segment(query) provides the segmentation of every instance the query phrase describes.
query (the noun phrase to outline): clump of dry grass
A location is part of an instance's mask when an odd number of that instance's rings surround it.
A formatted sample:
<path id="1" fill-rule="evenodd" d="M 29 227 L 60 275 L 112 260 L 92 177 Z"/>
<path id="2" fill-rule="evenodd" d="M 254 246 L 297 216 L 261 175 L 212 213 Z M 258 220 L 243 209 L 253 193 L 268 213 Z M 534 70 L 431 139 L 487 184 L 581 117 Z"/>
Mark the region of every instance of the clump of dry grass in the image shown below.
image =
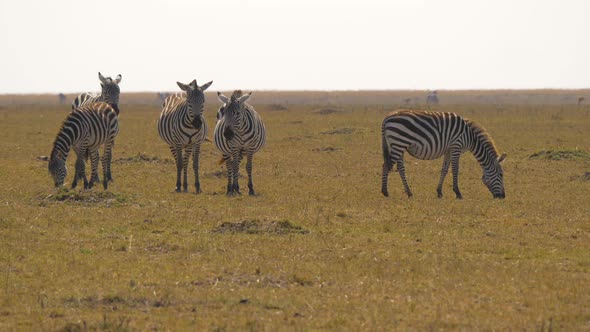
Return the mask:
<path id="1" fill-rule="evenodd" d="M 300 226 L 294 224 L 287 220 L 275 221 L 244 220 L 243 221 L 233 222 L 225 222 L 213 229 L 212 233 L 234 233 L 257 234 L 275 234 L 279 235 L 290 234 L 307 234 L 309 231 Z"/>
<path id="2" fill-rule="evenodd" d="M 529 159 L 554 160 L 590 160 L 590 153 L 582 150 L 574 149 L 565 149 L 560 150 L 544 150 L 534 153 L 529 156 Z"/>

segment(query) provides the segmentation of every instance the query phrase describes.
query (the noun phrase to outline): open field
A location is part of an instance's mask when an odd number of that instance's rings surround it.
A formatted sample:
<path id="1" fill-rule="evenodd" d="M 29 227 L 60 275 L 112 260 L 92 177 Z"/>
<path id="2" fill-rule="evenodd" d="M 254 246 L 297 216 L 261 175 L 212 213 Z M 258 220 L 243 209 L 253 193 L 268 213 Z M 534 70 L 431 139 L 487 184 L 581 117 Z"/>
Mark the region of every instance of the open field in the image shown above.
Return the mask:
<path id="1" fill-rule="evenodd" d="M 201 155 L 201 194 L 174 194 L 175 172 L 169 148 L 158 138 L 156 123 L 160 109 L 155 105 L 121 105 L 120 130 L 114 151 L 113 180 L 108 192 L 96 188 L 87 192 L 54 192 L 46 163 L 36 158 L 49 153 L 59 125 L 69 111 L 69 105 L 4 105 L 0 112 L 0 330 L 210 330 L 214 331 L 253 330 L 590 330 L 590 178 L 583 175 L 590 170 L 590 105 L 440 105 L 437 110 L 454 111 L 485 126 L 507 157 L 503 164 L 507 199 L 495 201 L 481 182 L 481 171 L 472 155 L 462 155 L 460 182 L 464 200 L 455 200 L 448 174 L 442 200 L 435 197 L 442 161 L 420 161 L 407 156 L 405 168 L 415 197 L 406 198 L 397 172 L 390 175 L 388 199 L 380 194 L 381 155 L 380 120 L 396 105 L 360 105 L 318 106 L 285 104 L 286 110 L 268 104 L 257 106 L 268 128 L 267 146 L 254 157 L 254 182 L 259 196 L 225 197 L 225 169 L 217 164 L 220 156 L 212 143 L 204 144 Z M 212 134 L 217 102 L 209 96 L 205 111 Z M 73 175 L 73 153 L 68 160 L 70 183 Z"/>

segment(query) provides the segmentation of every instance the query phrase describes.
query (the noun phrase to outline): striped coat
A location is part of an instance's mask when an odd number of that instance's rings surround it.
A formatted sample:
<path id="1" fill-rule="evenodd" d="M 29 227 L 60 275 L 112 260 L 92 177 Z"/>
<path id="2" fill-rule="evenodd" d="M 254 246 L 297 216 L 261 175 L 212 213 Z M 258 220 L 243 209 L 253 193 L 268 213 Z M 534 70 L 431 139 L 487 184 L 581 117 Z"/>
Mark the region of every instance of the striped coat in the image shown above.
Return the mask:
<path id="1" fill-rule="evenodd" d="M 442 186 L 450 165 L 452 167 L 453 179 L 453 189 L 457 197 L 462 198 L 458 185 L 459 158 L 462 153 L 468 151 L 472 152 L 482 167 L 483 173 L 482 180 L 495 198 L 505 198 L 502 168 L 500 164 L 505 158 L 505 154 L 500 156 L 494 143 L 486 130 L 475 122 L 465 119 L 454 113 L 401 110 L 387 114 L 384 118 L 381 131 L 383 156 L 384 160 L 382 176 L 382 194 L 388 197 L 387 182 L 388 174 L 396 163 L 406 193 L 410 198 L 412 194 L 406 179 L 403 156 L 405 152 L 418 159 L 431 160 L 444 157 L 439 184 L 437 188 L 438 198 L 442 197 Z"/>
<path id="2" fill-rule="evenodd" d="M 195 186 L 197 194 L 201 192 L 199 176 L 199 156 L 201 143 L 206 139 L 208 130 L 207 124 L 202 114 L 205 100 L 203 92 L 213 83 L 211 82 L 207 83 L 199 87 L 194 79 L 190 84 L 177 83 L 185 93 L 180 93 L 167 97 L 164 102 L 162 111 L 157 125 L 159 134 L 162 140 L 168 144 L 175 159 L 177 172 L 176 192 L 181 192 L 181 184 L 184 192 L 188 192 L 188 162 L 192 154 L 193 157 L 193 168 L 195 176 Z M 185 183 L 181 183 L 181 174 Z"/>
<path id="3" fill-rule="evenodd" d="M 106 103 L 99 102 L 79 107 L 68 115 L 61 127 L 55 139 L 49 161 L 48 168 L 56 187 L 62 186 L 67 175 L 66 160 L 71 149 L 77 154 L 76 167 L 76 174 L 71 188 L 76 188 L 78 180 L 83 179 L 85 189 L 91 188 L 95 182 L 99 181 L 98 176 L 98 148 L 104 144 L 104 154 L 102 160 L 104 189 L 108 188 L 108 182 L 112 180 L 111 171 L 112 149 L 114 145 L 114 140 L 119 130 L 118 115 L 112 106 Z M 90 182 L 85 177 L 85 161 L 90 153 L 93 175 Z M 96 150 L 96 154 L 91 153 Z"/>
<path id="4" fill-rule="evenodd" d="M 264 146 L 266 139 L 266 130 L 262 119 L 252 106 L 244 102 L 250 97 L 251 93 L 244 95 L 238 90 L 229 98 L 218 92 L 218 97 L 224 104 L 220 109 L 217 115 L 218 120 L 214 132 L 214 139 L 216 147 L 223 153 L 223 159 L 226 163 L 228 174 L 227 195 L 231 195 L 240 194 L 238 180 L 239 166 L 244 154 L 247 158 L 246 168 L 248 175 L 248 181 L 249 195 L 255 195 L 255 192 L 252 179 L 252 167 L 253 155 L 257 152 Z"/>

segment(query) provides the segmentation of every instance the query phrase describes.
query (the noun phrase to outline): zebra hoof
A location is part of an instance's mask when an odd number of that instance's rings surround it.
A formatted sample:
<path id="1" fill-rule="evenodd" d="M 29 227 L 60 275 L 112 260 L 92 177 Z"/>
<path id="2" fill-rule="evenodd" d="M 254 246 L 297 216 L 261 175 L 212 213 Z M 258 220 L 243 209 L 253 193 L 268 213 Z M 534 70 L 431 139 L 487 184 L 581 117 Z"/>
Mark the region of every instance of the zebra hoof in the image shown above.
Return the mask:
<path id="1" fill-rule="evenodd" d="M 256 194 L 254 190 L 250 190 L 252 191 L 249 191 L 249 196 L 256 196 Z"/>
<path id="2" fill-rule="evenodd" d="M 178 193 L 182 192 L 181 191 L 181 189 L 179 188 L 175 188 L 175 192 Z"/>
<path id="3" fill-rule="evenodd" d="M 389 196 L 388 191 L 384 190 L 382 190 L 382 193 L 384 197 L 388 197 Z"/>
<path id="4" fill-rule="evenodd" d="M 443 198 L 443 196 L 442 192 L 438 192 L 437 195 L 437 196 L 439 199 Z"/>

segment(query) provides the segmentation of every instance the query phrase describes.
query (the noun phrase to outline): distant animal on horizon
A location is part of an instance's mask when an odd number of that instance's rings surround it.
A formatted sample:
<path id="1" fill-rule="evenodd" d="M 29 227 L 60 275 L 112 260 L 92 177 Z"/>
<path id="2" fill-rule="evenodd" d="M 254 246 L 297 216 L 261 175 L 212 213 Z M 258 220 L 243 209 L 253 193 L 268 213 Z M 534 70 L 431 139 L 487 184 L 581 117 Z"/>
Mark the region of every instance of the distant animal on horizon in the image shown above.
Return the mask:
<path id="1" fill-rule="evenodd" d="M 429 105 L 436 105 L 440 102 L 439 101 L 436 90 L 434 90 L 430 92 L 426 99 L 426 103 Z"/>
<path id="2" fill-rule="evenodd" d="M 195 79 L 188 84 L 177 82 L 177 84 L 184 93 L 179 93 L 167 97 L 164 102 L 162 111 L 157 124 L 160 137 L 168 144 L 175 159 L 177 171 L 176 192 L 181 192 L 181 184 L 184 192 L 188 192 L 188 181 L 187 168 L 190 157 L 193 156 L 193 167 L 195 178 L 195 183 L 196 193 L 201 193 L 199 174 L 199 156 L 201 143 L 206 140 L 208 128 L 203 113 L 205 99 L 204 92 L 213 82 L 211 81 L 199 87 Z M 181 183 L 181 173 L 183 176 L 183 183 Z"/>
<path id="3" fill-rule="evenodd" d="M 505 193 L 502 168 L 500 164 L 505 158 L 506 154 L 500 155 L 497 148 L 488 132 L 482 127 L 473 121 L 465 119 L 454 113 L 401 110 L 389 113 L 383 120 L 381 132 L 383 156 L 384 160 L 382 175 L 382 195 L 388 196 L 387 182 L 389 174 L 395 164 L 402 180 L 403 186 L 408 197 L 413 197 L 406 179 L 404 163 L 404 153 L 408 152 L 413 157 L 424 160 L 433 160 L 444 156 L 440 179 L 437 189 L 438 198 L 443 198 L 442 186 L 450 165 L 452 167 L 453 181 L 453 189 L 457 199 L 461 199 L 462 195 L 458 187 L 459 159 L 461 154 L 466 151 L 472 152 L 483 170 L 482 180 L 492 194 L 494 198 L 505 198 Z"/>
<path id="4" fill-rule="evenodd" d="M 158 92 L 157 95 L 160 102 L 161 103 L 163 104 L 167 97 L 168 98 L 170 95 L 170 93 L 166 92 Z"/>
<path id="5" fill-rule="evenodd" d="M 69 114 L 61 126 L 54 141 L 48 164 L 48 169 L 53 179 L 56 188 L 61 187 L 64 183 L 67 173 L 66 161 L 70 150 L 74 150 L 77 156 L 75 167 L 76 172 L 72 184 L 72 188 L 76 187 L 79 180 L 83 179 L 85 189 L 93 188 L 94 183 L 101 181 L 98 177 L 98 163 L 99 159 L 98 150 L 100 146 L 104 145 L 104 153 L 102 158 L 103 178 L 103 186 L 106 191 L 108 187 L 108 182 L 112 180 L 111 170 L 112 150 L 115 138 L 119 131 L 118 118 L 118 113 L 109 103 L 98 102 L 78 107 Z M 85 173 L 85 162 L 89 156 L 91 160 L 91 181 L 87 180 Z"/>
<path id="6" fill-rule="evenodd" d="M 58 97 L 59 104 L 64 104 L 66 102 L 66 98 L 65 94 L 61 93 L 60 94 L 59 92 Z"/>
<path id="7" fill-rule="evenodd" d="M 585 98 L 583 97 L 579 97 L 577 103 L 578 106 L 582 104 L 584 102 Z"/>
<path id="8" fill-rule="evenodd" d="M 229 98 L 218 91 L 218 98 L 223 104 L 220 108 L 217 114 L 217 123 L 214 132 L 214 142 L 223 155 L 221 162 L 225 161 L 228 173 L 227 196 L 241 195 L 238 180 L 240 162 L 246 154 L 247 159 L 246 168 L 248 176 L 248 181 L 249 195 L 256 195 L 254 188 L 252 177 L 252 169 L 253 155 L 257 152 L 264 146 L 266 139 L 266 132 L 264 124 L 260 116 L 251 105 L 246 103 L 252 93 L 243 94 L 241 90 L 235 90 Z"/>

